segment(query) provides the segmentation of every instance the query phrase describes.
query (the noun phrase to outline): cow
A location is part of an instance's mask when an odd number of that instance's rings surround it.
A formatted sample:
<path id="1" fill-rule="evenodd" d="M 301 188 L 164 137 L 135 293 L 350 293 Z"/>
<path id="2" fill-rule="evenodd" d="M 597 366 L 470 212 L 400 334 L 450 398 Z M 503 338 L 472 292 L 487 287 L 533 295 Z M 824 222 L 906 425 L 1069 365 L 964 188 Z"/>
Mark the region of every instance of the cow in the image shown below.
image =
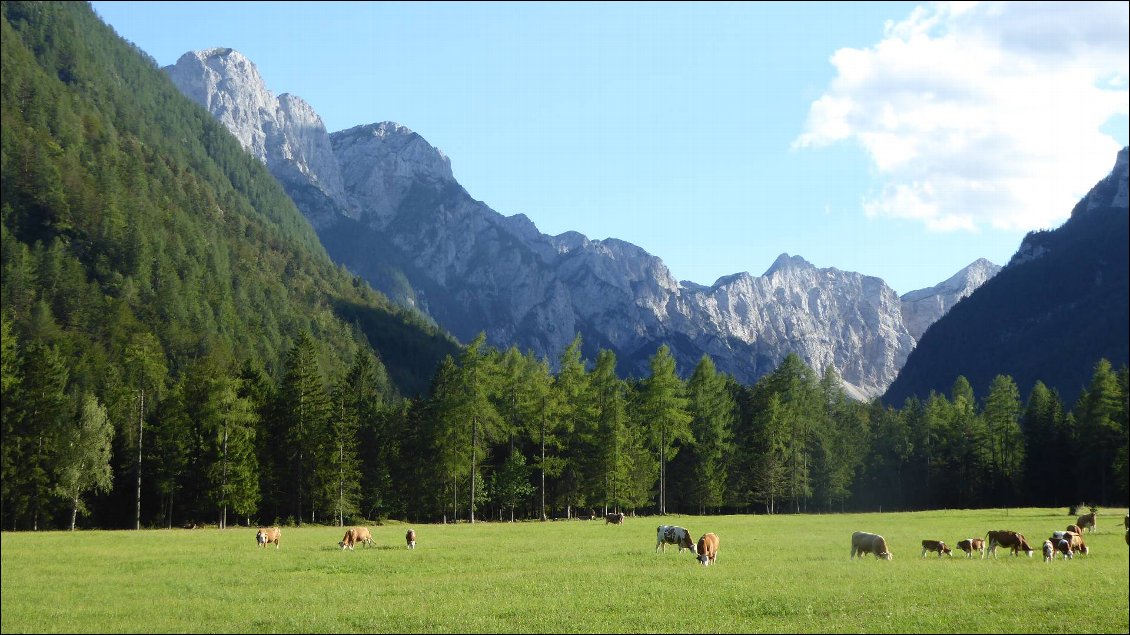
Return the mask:
<path id="1" fill-rule="evenodd" d="M 1042 548 L 1044 560 L 1045 563 L 1051 561 L 1054 557 L 1055 551 L 1055 547 L 1050 539 L 1044 542 Z"/>
<path id="2" fill-rule="evenodd" d="M 1070 531 L 1055 531 L 1050 538 L 1054 543 L 1060 540 L 1066 540 L 1070 545 L 1073 552 L 1088 554 L 1089 550 L 1080 534 Z"/>
<path id="3" fill-rule="evenodd" d="M 609 513 L 605 515 L 606 524 L 623 524 L 625 516 L 623 513 Z"/>
<path id="4" fill-rule="evenodd" d="M 713 533 L 707 533 L 700 538 L 697 544 L 698 561 L 704 566 L 708 566 L 715 562 L 719 546 L 719 539 L 717 535 Z"/>
<path id="5" fill-rule="evenodd" d="M 986 539 L 988 542 L 988 552 L 992 557 L 996 558 L 996 546 L 1010 547 L 1013 555 L 1017 555 L 1019 551 L 1023 550 L 1031 558 L 1033 554 L 1033 550 L 1023 535 L 1017 532 L 1008 530 L 997 530 L 993 531 L 989 531 Z"/>
<path id="6" fill-rule="evenodd" d="M 979 538 L 968 538 L 958 542 L 957 546 L 967 554 L 967 558 L 972 558 L 972 553 L 975 551 L 979 552 L 982 559 L 985 557 L 985 544 L 983 539 Z"/>
<path id="7" fill-rule="evenodd" d="M 857 554 L 862 558 L 865 554 L 870 553 L 875 554 L 877 559 L 893 560 L 893 556 L 890 551 L 885 540 L 882 536 L 872 533 L 856 531 L 852 535 L 852 539 L 851 558 L 854 559 Z"/>
<path id="8" fill-rule="evenodd" d="M 664 552 L 666 544 L 678 545 L 680 554 L 685 548 L 697 553 L 696 546 L 688 530 L 679 526 L 663 525 L 657 526 L 657 533 L 656 552 L 661 551 L 661 547 Z"/>
<path id="9" fill-rule="evenodd" d="M 268 543 L 273 543 L 278 550 L 281 536 L 281 530 L 277 527 L 264 528 L 260 527 L 257 532 L 256 538 L 258 546 L 265 548 Z"/>
<path id="10" fill-rule="evenodd" d="M 406 541 L 407 545 L 407 549 L 414 549 L 416 544 L 416 532 L 412 529 L 408 529 L 405 536 Z"/>
<path id="11" fill-rule="evenodd" d="M 356 543 L 363 543 L 367 546 L 372 546 L 373 540 L 369 529 L 362 527 L 355 527 L 347 530 L 339 544 L 342 550 L 347 548 L 353 550 Z"/>
<path id="12" fill-rule="evenodd" d="M 927 552 L 936 552 L 939 558 L 944 554 L 945 555 L 952 557 L 952 551 L 943 541 L 937 540 L 924 540 L 921 542 L 922 546 L 922 557 L 924 558 Z"/>
<path id="13" fill-rule="evenodd" d="M 1096 529 L 1096 512 L 1092 512 L 1085 515 L 1079 516 L 1075 524 L 1082 530 L 1086 531 L 1089 527 L 1092 532 Z"/>
<path id="14" fill-rule="evenodd" d="M 1061 552 L 1065 560 L 1068 559 L 1073 559 L 1073 550 L 1068 540 L 1060 539 L 1055 546 L 1057 551 Z"/>

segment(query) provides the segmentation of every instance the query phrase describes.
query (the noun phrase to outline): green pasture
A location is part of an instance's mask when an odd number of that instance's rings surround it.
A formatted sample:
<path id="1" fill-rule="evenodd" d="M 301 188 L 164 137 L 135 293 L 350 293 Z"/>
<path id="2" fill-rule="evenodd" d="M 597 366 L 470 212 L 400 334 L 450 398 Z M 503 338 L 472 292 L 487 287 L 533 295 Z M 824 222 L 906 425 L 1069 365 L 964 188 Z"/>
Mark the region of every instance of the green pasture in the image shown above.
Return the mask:
<path id="1" fill-rule="evenodd" d="M 343 531 L 335 527 L 283 528 L 280 549 L 257 547 L 254 528 L 2 533 L 2 632 L 590 632 L 696 632 L 1089 633 L 1128 632 L 1128 550 L 1121 521 L 1127 510 L 1099 510 L 1098 531 L 1085 537 L 1092 553 L 1067 561 L 1002 555 L 995 560 L 920 558 L 920 540 L 931 537 L 951 543 L 996 529 L 1020 530 L 1037 548 L 1044 538 L 1074 521 L 1060 508 L 869 514 L 747 516 L 677 516 L 628 518 L 622 526 L 606 525 L 603 520 L 435 525 L 417 525 L 417 550 L 405 549 L 404 523 L 371 526 L 376 545 L 342 553 L 337 544 Z M 691 554 L 669 547 L 655 554 L 655 528 L 660 523 L 686 526 L 696 538 L 710 530 L 720 536 L 717 565 L 702 568 Z M 895 560 L 850 560 L 850 534 L 858 529 L 886 536 Z"/>

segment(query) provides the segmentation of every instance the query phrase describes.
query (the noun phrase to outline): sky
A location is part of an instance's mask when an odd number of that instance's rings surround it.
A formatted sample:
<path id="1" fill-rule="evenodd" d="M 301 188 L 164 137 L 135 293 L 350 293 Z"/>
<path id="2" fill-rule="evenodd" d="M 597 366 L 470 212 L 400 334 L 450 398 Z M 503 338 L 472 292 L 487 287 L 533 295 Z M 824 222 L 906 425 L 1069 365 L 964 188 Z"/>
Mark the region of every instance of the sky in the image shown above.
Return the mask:
<path id="1" fill-rule="evenodd" d="M 1118 150 L 1128 144 L 1130 2 L 942 3 L 885 2 L 617 3 L 91 2 L 101 19 L 166 67 L 187 51 L 230 46 L 250 58 L 273 94 L 291 93 L 309 102 L 331 132 L 388 120 L 412 129 L 450 158 L 454 176 L 471 195 L 505 216 L 523 213 L 546 235 L 575 230 L 593 239 L 615 238 L 633 243 L 662 259 L 676 278 L 707 285 L 736 272 L 762 275 L 783 252 L 816 265 L 880 277 L 900 294 L 938 284 L 981 257 L 1005 265 L 1027 232 L 1061 226 L 1081 197 L 1112 170 Z"/>

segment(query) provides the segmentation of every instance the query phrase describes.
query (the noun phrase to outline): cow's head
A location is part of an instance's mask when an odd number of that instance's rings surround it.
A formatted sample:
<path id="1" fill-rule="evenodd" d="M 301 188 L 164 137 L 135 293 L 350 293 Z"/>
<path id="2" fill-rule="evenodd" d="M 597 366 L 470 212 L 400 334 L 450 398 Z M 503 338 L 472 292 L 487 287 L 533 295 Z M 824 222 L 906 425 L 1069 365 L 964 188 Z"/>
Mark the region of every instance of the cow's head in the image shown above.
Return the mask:
<path id="1" fill-rule="evenodd" d="M 689 531 L 684 529 L 682 535 L 679 540 L 680 547 L 687 548 L 691 550 L 697 554 L 698 552 L 696 545 L 692 540 L 691 535 Z"/>
<path id="2" fill-rule="evenodd" d="M 256 535 L 256 539 L 258 544 L 265 544 L 267 541 L 267 536 L 262 530 L 258 530 Z"/>
<path id="3" fill-rule="evenodd" d="M 944 542 L 940 543 L 942 553 L 951 557 L 952 557 L 952 551 Z"/>

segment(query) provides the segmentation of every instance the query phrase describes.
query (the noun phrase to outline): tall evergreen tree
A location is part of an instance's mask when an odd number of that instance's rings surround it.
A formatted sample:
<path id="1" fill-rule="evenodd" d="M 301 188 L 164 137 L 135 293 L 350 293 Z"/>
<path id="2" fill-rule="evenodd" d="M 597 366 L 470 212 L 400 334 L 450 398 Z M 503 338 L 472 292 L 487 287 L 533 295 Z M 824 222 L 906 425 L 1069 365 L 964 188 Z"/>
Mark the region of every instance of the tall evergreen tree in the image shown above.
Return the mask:
<path id="1" fill-rule="evenodd" d="M 310 334 L 303 331 L 287 356 L 285 373 L 278 392 L 279 414 L 284 426 L 285 438 L 278 440 L 289 448 L 286 469 L 293 477 L 293 490 L 291 498 L 291 512 L 300 525 L 308 510 L 311 522 L 316 519 L 315 495 L 320 484 L 335 477 L 332 468 L 326 470 L 327 458 L 320 450 L 324 447 L 330 413 L 330 404 L 319 364 L 316 346 Z"/>
<path id="2" fill-rule="evenodd" d="M 736 408 L 726 377 L 717 372 L 710 357 L 703 355 L 687 383 L 688 409 L 691 415 L 690 427 L 695 439 L 690 451 L 692 461 L 690 490 L 701 514 L 705 514 L 708 508 L 721 506 L 725 499 L 726 484 L 728 480 L 728 462 L 732 452 L 731 437 Z"/>
<path id="3" fill-rule="evenodd" d="M 998 374 L 992 382 L 989 394 L 986 398 L 983 412 L 990 451 L 991 479 L 994 484 L 994 503 L 1004 506 L 1014 506 L 1022 482 L 1024 461 L 1024 441 L 1019 422 L 1021 407 L 1018 388 L 1010 377 Z"/>
<path id="4" fill-rule="evenodd" d="M 4 445 L 15 444 L 14 454 L 19 462 L 13 474 L 15 481 L 10 488 L 14 499 L 6 502 L 5 511 L 10 511 L 14 529 L 21 525 L 37 531 L 41 523 L 48 521 L 50 500 L 54 490 L 53 465 L 59 450 L 60 437 L 70 413 L 66 391 L 68 383 L 68 373 L 65 363 L 55 347 L 34 340 L 29 342 L 22 357 L 22 379 L 17 399 L 20 409 L 18 430 L 12 437 L 4 439 Z"/>
<path id="5" fill-rule="evenodd" d="M 690 426 L 691 416 L 687 409 L 688 404 L 685 385 L 675 372 L 675 361 L 667 346 L 663 344 L 650 359 L 651 374 L 644 382 L 641 397 L 641 408 L 652 434 L 651 442 L 659 460 L 659 489 L 657 507 L 660 514 L 666 514 L 666 466 L 678 453 L 681 446 L 694 443 L 694 436 Z"/>
<path id="6" fill-rule="evenodd" d="M 1117 376 L 1108 360 L 1102 359 L 1097 363 L 1090 383 L 1080 397 L 1075 409 L 1078 426 L 1079 450 L 1077 474 L 1082 489 L 1080 493 L 1087 502 L 1095 501 L 1105 505 L 1109 505 L 1121 479 L 1114 474 L 1115 459 L 1119 448 L 1127 444 L 1127 434 L 1124 426 L 1120 421 L 1124 419 L 1125 401 Z"/>

